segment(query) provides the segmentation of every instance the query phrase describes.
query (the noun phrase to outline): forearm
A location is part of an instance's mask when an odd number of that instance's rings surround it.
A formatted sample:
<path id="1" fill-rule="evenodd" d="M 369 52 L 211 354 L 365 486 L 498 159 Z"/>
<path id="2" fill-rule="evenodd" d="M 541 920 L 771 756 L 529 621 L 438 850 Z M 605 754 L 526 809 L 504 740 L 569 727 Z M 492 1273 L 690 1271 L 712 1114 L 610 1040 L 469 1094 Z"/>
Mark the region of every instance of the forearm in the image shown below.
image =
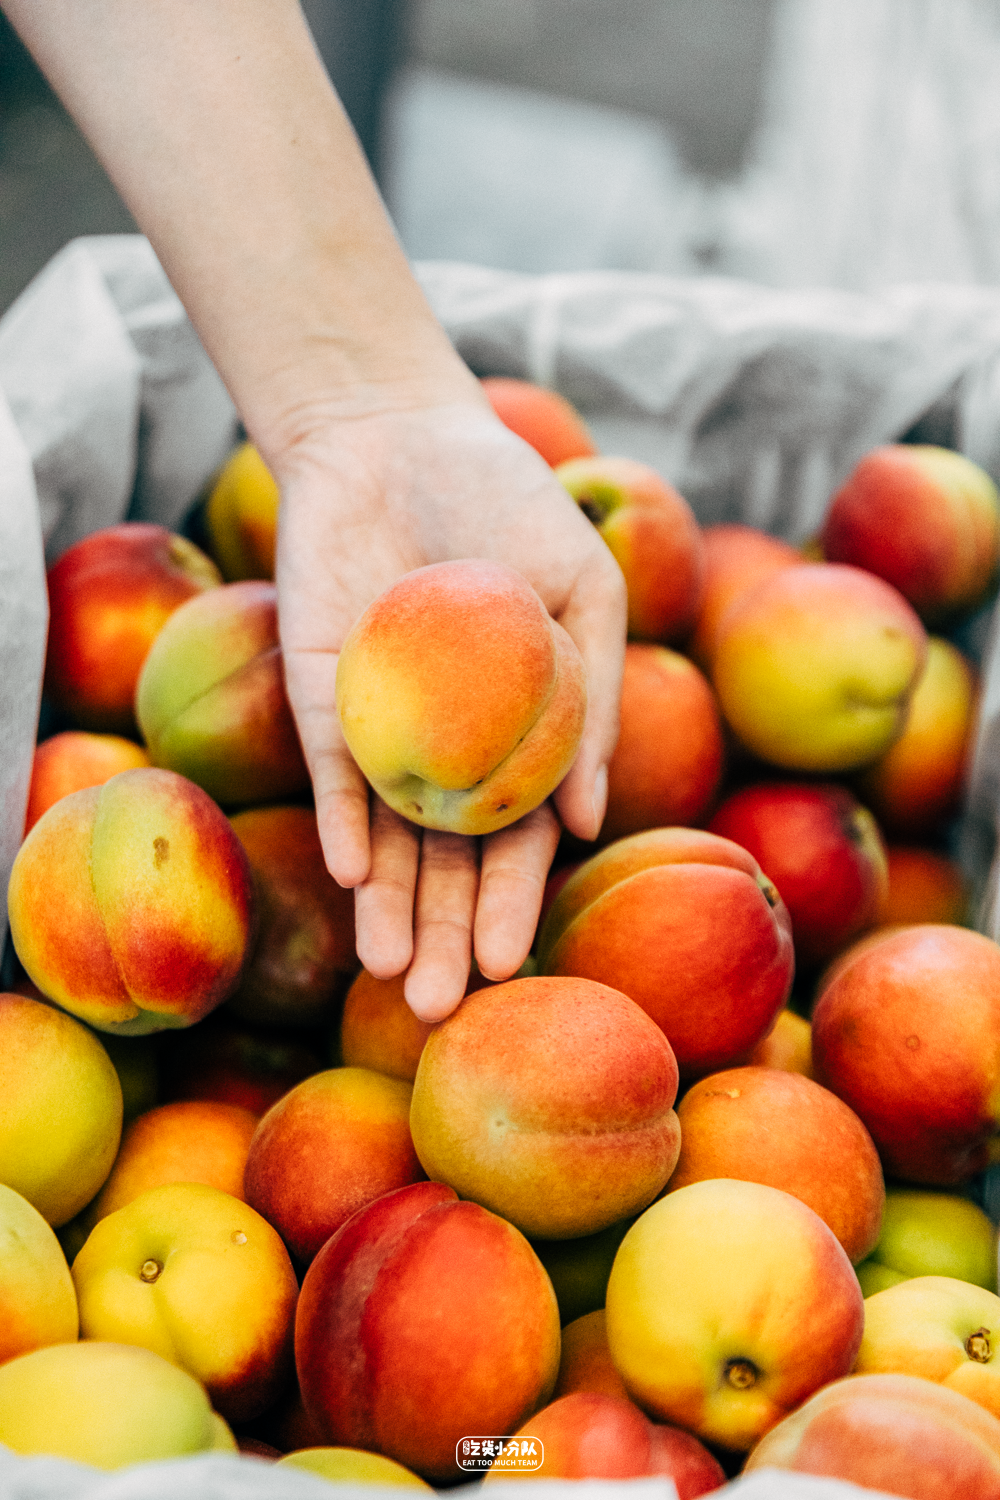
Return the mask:
<path id="1" fill-rule="evenodd" d="M 399 247 L 356 139 L 327 79 L 295 0 L 6 0 L 2 4 L 88 138 L 160 258 L 253 436 L 276 463 L 328 417 L 358 415 L 383 405 L 469 397 L 471 381 L 428 308 Z"/>

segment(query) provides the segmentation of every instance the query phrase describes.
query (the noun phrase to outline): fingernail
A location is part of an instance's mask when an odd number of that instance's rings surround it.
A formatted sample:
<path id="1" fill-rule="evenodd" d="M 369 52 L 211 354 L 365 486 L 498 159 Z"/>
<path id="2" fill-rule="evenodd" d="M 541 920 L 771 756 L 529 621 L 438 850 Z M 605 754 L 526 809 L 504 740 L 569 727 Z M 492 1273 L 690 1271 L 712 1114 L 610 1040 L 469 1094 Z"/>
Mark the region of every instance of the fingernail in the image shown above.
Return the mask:
<path id="1" fill-rule="evenodd" d="M 594 821 L 594 838 L 598 836 L 606 812 L 608 797 L 608 770 L 606 765 L 602 765 L 598 770 L 595 777 L 592 798 L 592 802 Z"/>

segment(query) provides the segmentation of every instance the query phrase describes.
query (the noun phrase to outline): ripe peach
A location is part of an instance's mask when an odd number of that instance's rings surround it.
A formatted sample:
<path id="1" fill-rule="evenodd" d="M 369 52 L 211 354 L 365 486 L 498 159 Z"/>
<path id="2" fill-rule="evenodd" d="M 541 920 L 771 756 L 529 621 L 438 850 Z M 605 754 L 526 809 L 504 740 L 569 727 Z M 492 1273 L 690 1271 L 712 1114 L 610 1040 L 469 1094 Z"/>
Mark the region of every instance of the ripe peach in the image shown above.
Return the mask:
<path id="1" fill-rule="evenodd" d="M 405 575 L 367 608 L 349 633 L 338 660 L 336 703 L 344 736 L 358 764 L 378 794 L 400 814 L 424 826 L 482 835 L 505 826 L 538 806 L 559 783 L 573 761 L 582 731 L 586 697 L 582 659 L 566 632 L 549 617 L 534 590 L 515 570 L 491 562 L 468 560 L 429 565 Z"/>
<path id="2" fill-rule="evenodd" d="M 42 1346 L 70 1342 L 78 1337 L 78 1313 L 76 1293 L 66 1260 L 55 1233 L 40 1213 L 20 1193 L 0 1184 L 0 1364 Z"/>
<path id="3" fill-rule="evenodd" d="M 712 689 L 697 667 L 685 657 L 665 647 L 630 642 L 626 649 L 619 738 L 608 768 L 608 805 L 599 837 L 603 843 L 651 828 L 699 823 L 713 801 L 722 773 L 724 755 L 721 722 Z"/>
<path id="4" fill-rule="evenodd" d="M 212 554 L 227 582 L 247 580 L 271 580 L 274 576 L 277 519 L 280 497 L 277 484 L 255 447 L 246 441 L 234 450 L 217 476 L 205 505 L 204 520 Z"/>
<path id="5" fill-rule="evenodd" d="M 363 969 L 355 979 L 347 993 L 341 1020 L 340 1045 L 342 1063 L 348 1066 L 371 1069 L 412 1084 L 425 1043 L 434 1028 L 433 1024 L 420 1020 L 406 1002 L 404 994 L 405 974 L 391 980 L 379 980 Z"/>
<path id="6" fill-rule="evenodd" d="M 949 1276 L 924 1276 L 906 1279 L 865 1299 L 865 1330 L 855 1367 L 855 1374 L 903 1373 L 923 1377 L 958 1391 L 1000 1418 L 1000 1366 L 993 1361 L 1000 1338 L 1000 1299 L 992 1291 Z"/>
<path id="7" fill-rule="evenodd" d="M 673 644 L 684 639 L 692 629 L 701 601 L 704 584 L 704 563 L 701 531 L 688 502 L 651 467 L 630 459 L 597 456 L 574 459 L 559 465 L 554 472 L 604 539 L 625 575 L 628 599 L 628 630 L 631 637 Z"/>
<path id="8" fill-rule="evenodd" d="M 48 808 L 65 796 L 88 787 L 102 784 L 120 771 L 148 766 L 150 762 L 147 752 L 135 742 L 116 735 L 100 735 L 82 731 L 63 731 L 41 742 L 35 750 L 25 820 L 25 836 Z"/>
<path id="9" fill-rule="evenodd" d="M 923 847 L 889 843 L 887 847 L 888 887 L 879 915 L 879 927 L 929 922 L 961 925 L 966 921 L 969 895 L 967 882 L 960 864 L 937 851 Z"/>
<path id="10" fill-rule="evenodd" d="M 130 1035 L 193 1024 L 224 999 L 236 982 L 250 937 L 252 921 L 252 885 L 243 848 L 218 806 L 197 785 L 170 771 L 150 768 L 121 772 L 103 785 L 75 793 L 53 806 L 35 826 L 15 858 L 8 894 L 11 933 L 20 960 L 42 993 L 96 1027 Z"/>
<path id="11" fill-rule="evenodd" d="M 323 1071 L 303 1081 L 272 1106 L 259 1123 L 249 1148 L 244 1179 L 245 1198 L 277 1229 L 295 1257 L 307 1265 L 327 1239 L 356 1211 L 383 1194 L 422 1179 L 423 1173 L 409 1133 L 410 1086 L 401 1081 L 361 1068 L 348 1067 Z"/>
<path id="12" fill-rule="evenodd" d="M 917 615 L 894 588 L 863 570 L 841 564 L 821 563 L 785 568 L 766 579 L 730 607 L 719 627 L 712 674 L 722 713 L 744 747 L 764 760 L 787 769 L 822 772 L 853 770 L 883 754 L 902 731 L 911 694 L 924 664 L 927 640 Z"/>
<path id="13" fill-rule="evenodd" d="M 161 631 L 147 657 L 136 690 L 136 715 L 153 764 L 184 774 L 224 805 L 273 802 L 297 797 L 309 788 L 309 779 L 284 684 L 274 584 L 248 581 L 229 584 L 183 604 Z"/>
<path id="14" fill-rule="evenodd" d="M 994 579 L 1000 548 L 1000 504 L 995 486 L 984 470 L 958 453 L 928 445 L 889 444 L 866 454 L 830 502 L 820 541 L 827 559 L 863 567 L 891 583 L 907 598 L 925 621 L 933 625 L 971 611 L 982 602 Z"/>
<path id="15" fill-rule="evenodd" d="M 656 829 L 618 841 L 586 862 L 561 890 L 538 939 L 539 966 L 543 973 L 579 976 L 607 984 L 629 995 L 655 1020 L 668 1038 L 683 1076 L 699 1076 L 741 1059 L 769 1030 L 787 998 L 792 983 L 793 957 L 790 917 L 776 889 L 748 852 L 727 839 L 695 829 Z"/>
<path id="16" fill-rule="evenodd" d="M 811 1032 L 811 1026 L 807 1020 L 786 1007 L 779 1014 L 771 1032 L 754 1047 L 749 1055 L 748 1062 L 753 1065 L 780 1069 L 800 1074 L 808 1078 L 813 1078 Z"/>
<path id="17" fill-rule="evenodd" d="M 319 1025 L 328 1020 L 344 986 L 356 969 L 353 892 L 339 887 L 327 871 L 318 834 L 315 811 L 301 806 L 281 806 L 244 810 L 230 821 L 247 855 L 254 879 L 258 917 L 256 938 L 237 986 L 227 1002 L 230 1011 L 246 1021 L 272 1025 Z"/>
<path id="18" fill-rule="evenodd" d="M 581 416 L 567 399 L 558 393 L 529 381 L 510 377 L 488 376 L 481 380 L 482 389 L 495 413 L 506 426 L 527 442 L 553 467 L 567 460 L 596 454 L 594 442 Z"/>
<path id="19" fill-rule="evenodd" d="M 677 1110 L 681 1126 L 681 1154 L 666 1191 L 675 1192 L 690 1183 L 715 1178 L 731 1178 L 768 1184 L 792 1194 L 810 1206 L 832 1230 L 853 1263 L 864 1259 L 878 1241 L 885 1197 L 881 1167 L 873 1142 L 861 1121 L 841 1100 L 815 1082 L 796 1073 L 750 1066 L 730 1069 L 700 1080 L 687 1091 Z"/>
<path id="20" fill-rule="evenodd" d="M 128 735 L 136 732 L 133 703 L 138 676 L 151 644 L 170 615 L 184 601 L 222 583 L 216 566 L 192 543 L 156 524 L 130 522 L 96 531 L 67 549 L 48 572 L 50 618 L 44 689 L 51 701 L 84 729 Z"/>
<path id="21" fill-rule="evenodd" d="M 305 1407 L 323 1442 L 360 1447 L 387 1455 L 431 1480 L 456 1480 L 456 1442 L 471 1433 L 506 1434 L 518 1428 L 550 1395 L 559 1362 L 559 1317 L 550 1282 L 528 1243 L 513 1226 L 437 1183 L 425 1182 L 385 1195 L 358 1212 L 327 1241 L 307 1271 L 301 1290 L 295 1326 L 296 1364 Z"/>
<path id="22" fill-rule="evenodd" d="M 603 1306 L 564 1325 L 562 1332 L 562 1349 L 558 1376 L 554 1392 L 556 1398 L 578 1391 L 596 1391 L 628 1398 L 628 1394 L 623 1381 L 612 1360 L 607 1342 L 605 1310 Z"/>
<path id="23" fill-rule="evenodd" d="M 685 648 L 705 673 L 711 673 L 719 625 L 729 606 L 766 578 L 786 567 L 801 564 L 804 556 L 789 544 L 754 527 L 736 523 L 720 523 L 704 528 L 702 533 L 705 564 L 705 578 L 703 595 L 694 630 Z"/>
<path id="24" fill-rule="evenodd" d="M 583 978 L 524 978 L 475 992 L 427 1038 L 414 1083 L 410 1122 L 416 1153 L 429 1176 L 506 1218 L 525 1233 L 546 1239 L 593 1234 L 644 1208 L 663 1188 L 676 1160 L 680 1140 L 673 1106 L 678 1078 L 672 1050 L 658 1027 L 627 996 Z"/>

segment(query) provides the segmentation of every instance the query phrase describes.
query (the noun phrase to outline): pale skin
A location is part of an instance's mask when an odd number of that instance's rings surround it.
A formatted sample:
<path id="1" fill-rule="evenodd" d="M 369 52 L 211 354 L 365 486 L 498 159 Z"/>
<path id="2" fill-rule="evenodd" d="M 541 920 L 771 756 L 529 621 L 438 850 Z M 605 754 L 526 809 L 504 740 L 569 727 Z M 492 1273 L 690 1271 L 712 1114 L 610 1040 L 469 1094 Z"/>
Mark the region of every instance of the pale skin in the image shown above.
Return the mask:
<path id="1" fill-rule="evenodd" d="M 419 1016 L 437 1021 L 459 1004 L 473 953 L 488 978 L 507 979 L 527 957 L 561 824 L 584 840 L 597 836 L 606 801 L 606 767 L 616 740 L 625 630 L 625 586 L 611 554 L 541 459 L 500 424 L 431 312 L 397 242 L 355 137 L 320 65 L 296 0 L 2 0 L 2 5 L 97 152 L 163 265 L 283 493 L 276 572 L 288 692 L 313 780 L 320 832 L 330 872 L 356 891 L 358 957 L 379 978 L 406 972 L 406 998 Z M 588 674 L 588 713 L 580 754 L 551 801 L 509 828 L 481 840 L 415 828 L 371 796 L 340 735 L 334 703 L 335 664 L 346 632 L 367 604 L 404 572 L 430 562 L 472 556 L 499 559 L 522 571 L 582 651 Z"/>

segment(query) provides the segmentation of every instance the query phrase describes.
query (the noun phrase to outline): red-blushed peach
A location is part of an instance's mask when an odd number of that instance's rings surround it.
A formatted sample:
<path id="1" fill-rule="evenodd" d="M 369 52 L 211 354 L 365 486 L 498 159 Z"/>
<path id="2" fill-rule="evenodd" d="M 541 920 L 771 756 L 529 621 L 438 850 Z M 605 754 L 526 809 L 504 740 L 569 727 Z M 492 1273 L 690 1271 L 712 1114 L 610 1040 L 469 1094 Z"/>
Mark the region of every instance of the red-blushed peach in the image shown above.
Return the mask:
<path id="1" fill-rule="evenodd" d="M 762 759 L 781 768 L 823 773 L 853 770 L 883 755 L 903 729 L 910 696 L 924 666 L 927 639 L 917 615 L 898 591 L 868 572 L 841 564 L 821 563 L 785 568 L 765 580 L 729 607 L 719 627 L 711 676 L 724 717 L 743 746 Z"/>
<path id="2" fill-rule="evenodd" d="M 216 1100 L 244 1107 L 259 1117 L 296 1084 L 312 1074 L 322 1071 L 327 1061 L 315 1039 L 304 1040 L 303 1033 L 288 1033 L 247 1027 L 217 1010 L 193 1030 L 166 1033 L 157 1038 L 162 1097 L 165 1102 L 186 1099 Z"/>
<path id="3" fill-rule="evenodd" d="M 870 807 L 885 829 L 897 836 L 916 839 L 936 832 L 960 807 L 975 724 L 978 696 L 978 676 L 972 663 L 951 643 L 934 635 L 929 638 L 926 666 L 915 686 L 903 732 L 885 754 L 856 778 L 857 795 Z"/>
<path id="4" fill-rule="evenodd" d="M 632 1226 L 618 1253 L 607 1289 L 606 1322 L 609 1350 L 630 1394 L 650 1415 L 686 1428 L 704 1440 L 743 1452 L 813 1391 L 851 1370 L 863 1332 L 863 1298 L 850 1261 L 832 1231 L 815 1212 L 793 1195 L 759 1183 L 716 1179 L 691 1184 L 653 1204 Z"/>
<path id="5" fill-rule="evenodd" d="M 803 1017 L 786 1007 L 779 1014 L 771 1032 L 753 1048 L 747 1060 L 752 1065 L 781 1069 L 797 1073 L 809 1078 L 813 1077 L 811 1033 L 810 1023 Z"/>
<path id="6" fill-rule="evenodd" d="M 328 873 L 320 844 L 315 811 L 304 807 L 280 806 L 245 810 L 232 818 L 231 823 L 247 855 L 254 878 L 258 918 L 256 937 L 238 984 L 227 1003 L 230 1012 L 249 1022 L 275 1026 L 290 1025 L 316 1026 L 327 1022 L 346 985 L 359 966 L 355 950 L 354 893 L 339 886 Z"/>
<path id="7" fill-rule="evenodd" d="M 547 1275 L 527 1241 L 512 1225 L 438 1184 L 427 1181 L 387 1194 L 358 1212 L 328 1240 L 310 1266 L 301 1289 L 295 1327 L 296 1366 L 306 1412 L 326 1444 L 355 1446 L 386 1454 L 431 1480 L 457 1480 L 456 1443 L 471 1433 L 511 1433 L 549 1399 L 558 1367 L 560 1342 L 557 1304 Z"/>
<path id="8" fill-rule="evenodd" d="M 793 978 L 793 949 L 789 914 L 777 891 L 750 853 L 731 841 L 703 831 L 669 827 L 638 834 L 614 843 L 584 863 L 564 886 L 550 911 L 538 941 L 538 964 L 543 973 L 580 976 L 612 986 L 636 1001 L 661 1027 L 673 1048 L 682 1076 L 699 1076 L 739 1060 L 766 1035 L 786 1001 Z"/>
<path id="9" fill-rule="evenodd" d="M 278 633 L 275 585 L 260 580 L 232 583 L 190 600 L 178 609 L 153 643 L 136 687 L 136 716 L 153 763 L 186 775 L 224 805 L 277 802 L 298 797 L 309 789 L 309 778 L 286 692 Z"/>
<path id="10" fill-rule="evenodd" d="M 379 980 L 363 969 L 356 977 L 347 993 L 341 1020 L 340 1037 L 341 1060 L 346 1066 L 370 1069 L 412 1084 L 424 1045 L 434 1025 L 420 1020 L 406 1002 L 404 992 L 405 974 L 390 980 Z"/>
<path id="11" fill-rule="evenodd" d="M 219 807 L 195 783 L 167 770 L 148 768 L 119 773 L 103 785 L 72 794 L 50 808 L 20 847 L 10 878 L 8 906 L 12 939 L 25 971 L 47 997 L 98 1028 L 130 1035 L 193 1024 L 226 998 L 237 981 L 253 927 L 253 894 L 248 862 L 239 841 Z"/>
<path id="12" fill-rule="evenodd" d="M 712 689 L 697 667 L 685 657 L 666 647 L 630 642 L 626 648 L 619 738 L 608 768 L 608 803 L 599 838 L 603 843 L 658 826 L 697 824 L 711 807 L 722 773 L 724 756 L 721 722 Z"/>
<path id="13" fill-rule="evenodd" d="M 244 1176 L 245 1198 L 276 1228 L 296 1259 L 307 1265 L 323 1244 L 350 1216 L 374 1199 L 424 1177 L 410 1134 L 409 1118 L 411 1087 L 402 1081 L 363 1068 L 345 1067 L 318 1072 L 289 1091 L 263 1116 L 251 1141 Z"/>
<path id="14" fill-rule="evenodd" d="M 595 1233 L 643 1209 L 662 1190 L 674 1166 L 680 1144 L 674 1104 L 679 1076 L 673 1053 L 660 1028 L 627 996 L 590 980 L 559 976 L 520 979 L 474 992 L 434 1031 L 425 1044 L 413 1089 L 410 1123 L 415 1149 L 427 1175 L 509 1220 L 529 1236 L 560 1239 Z"/>
<path id="15" fill-rule="evenodd" d="M 236 1442 L 224 1419 L 212 1410 L 203 1384 L 175 1364 L 144 1347 L 83 1339 L 35 1350 L 0 1365 L 0 1443 L 23 1455 L 49 1455 L 108 1469 L 211 1451 L 236 1452 Z"/>
<path id="16" fill-rule="evenodd" d="M 885 1198 L 883 1175 L 875 1146 L 861 1121 L 840 1099 L 810 1079 L 793 1072 L 748 1066 L 730 1069 L 700 1080 L 688 1090 L 677 1109 L 681 1127 L 681 1154 L 666 1191 L 675 1192 L 690 1183 L 715 1178 L 731 1178 L 768 1184 L 802 1199 L 831 1228 L 852 1262 L 863 1260 L 878 1242 Z"/>
<path id="17" fill-rule="evenodd" d="M 269 580 L 274 578 L 277 520 L 280 497 L 277 484 L 255 446 L 245 441 L 229 457 L 212 485 L 204 510 L 204 522 L 212 555 L 226 581 Z"/>
<path id="18" fill-rule="evenodd" d="M 830 503 L 820 538 L 826 558 L 862 567 L 888 581 L 903 594 L 930 625 L 966 614 L 982 602 L 993 582 L 1000 553 L 1000 504 L 994 483 L 984 470 L 959 453 L 928 445 L 888 444 L 865 454 Z"/>
<path id="19" fill-rule="evenodd" d="M 554 1393 L 556 1398 L 578 1391 L 595 1391 L 627 1398 L 628 1394 L 623 1381 L 611 1358 L 607 1342 L 605 1309 L 601 1307 L 574 1320 L 563 1327 L 560 1365 Z"/>
<path id="20" fill-rule="evenodd" d="M 632 1220 L 625 1219 L 595 1234 L 557 1240 L 533 1239 L 532 1244 L 552 1282 L 559 1306 L 561 1321 L 565 1325 L 604 1305 L 607 1282 L 615 1254 Z"/>
<path id="21" fill-rule="evenodd" d="M 96 734 L 84 731 L 63 731 L 40 743 L 35 750 L 24 827 L 25 836 L 45 811 L 62 797 L 90 786 L 102 784 L 120 771 L 139 768 L 150 764 L 147 752 L 133 741 L 117 735 Z"/>
<path id="22" fill-rule="evenodd" d="M 1000 1364 L 993 1362 L 1000 1340 L 1000 1300 L 994 1292 L 951 1276 L 924 1276 L 906 1279 L 865 1299 L 865 1330 L 853 1372 L 859 1375 L 901 1373 L 922 1377 L 956 1390 L 1000 1418 Z"/>
<path id="23" fill-rule="evenodd" d="M 0 1184 L 0 1363 L 47 1345 L 71 1342 L 78 1337 L 78 1309 L 75 1289 L 66 1260 L 53 1229 L 32 1204 L 14 1189 Z"/>
<path id="24" fill-rule="evenodd" d="M 1000 1422 L 968 1398 L 920 1377 L 902 1374 L 853 1376 L 827 1385 L 770 1431 L 749 1456 L 743 1472 L 773 1468 L 832 1478 L 914 1500 L 950 1500 L 957 1495 L 975 1496 L 977 1500 L 997 1500 L 1000 1495 Z"/>
<path id="25" fill-rule="evenodd" d="M 705 581 L 702 533 L 687 501 L 650 466 L 628 458 L 596 456 L 573 459 L 556 466 L 555 474 L 599 532 L 621 568 L 626 582 L 628 605 L 628 632 L 631 637 L 657 642 L 676 643 L 688 636 L 697 617 Z"/>
<path id="26" fill-rule="evenodd" d="M 945 924 L 920 924 L 887 932 L 843 966 L 821 993 L 813 1014 L 813 1056 L 817 1079 L 847 1102 L 870 1129 L 887 1175 L 916 1183 L 947 1186 L 964 1181 L 988 1163 L 988 1143 L 1000 1126 L 1000 947 L 983 935 Z"/>
<path id="27" fill-rule="evenodd" d="M 705 578 L 702 600 L 693 632 L 685 647 L 695 662 L 707 673 L 711 673 L 716 638 L 720 622 L 731 604 L 763 580 L 781 569 L 803 563 L 804 557 L 793 546 L 759 529 L 739 523 L 720 523 L 703 528 L 703 549 L 705 561 Z"/>
<path id="28" fill-rule="evenodd" d="M 661 1474 L 673 1480 L 679 1500 L 689 1500 L 719 1488 L 726 1480 L 720 1464 L 692 1434 L 652 1423 L 632 1402 L 619 1396 L 583 1390 L 557 1399 L 534 1415 L 514 1437 L 521 1440 L 536 1439 L 544 1455 L 538 1468 L 523 1468 L 499 1458 L 487 1472 L 484 1483 L 532 1480 L 575 1479 L 628 1479 Z"/>
<path id="29" fill-rule="evenodd" d="M 156 524 L 129 522 L 96 531 L 67 549 L 49 570 L 47 578 L 50 614 L 44 689 L 51 701 L 84 729 L 128 735 L 136 731 L 133 704 L 138 676 L 151 644 L 171 613 L 191 596 L 217 587 L 222 579 L 214 564 L 190 541 Z"/>
<path id="30" fill-rule="evenodd" d="M 279 1467 L 289 1467 L 306 1471 L 338 1484 L 393 1486 L 414 1488 L 433 1492 L 431 1486 L 410 1470 L 384 1455 L 347 1447 L 315 1447 L 295 1450 L 284 1455 L 277 1460 Z"/>
<path id="31" fill-rule="evenodd" d="M 180 1366 L 204 1384 L 216 1409 L 230 1421 L 248 1421 L 263 1413 L 283 1391 L 291 1372 L 293 1324 L 298 1287 L 288 1253 L 274 1229 L 246 1203 L 201 1182 L 182 1182 L 153 1187 L 100 1220 L 73 1261 L 72 1273 L 78 1296 L 81 1338 L 140 1345 Z"/>
<path id="32" fill-rule="evenodd" d="M 746 847 L 778 889 L 790 913 L 797 966 L 823 964 L 878 920 L 888 884 L 886 849 L 879 828 L 872 814 L 843 785 L 828 783 L 763 782 L 738 790 L 721 804 L 709 822 L 709 830 Z"/>
<path id="33" fill-rule="evenodd" d="M 90 1030 L 51 1005 L 14 994 L 0 995 L 0 1181 L 25 1197 L 55 1229 L 69 1221 L 99 1190 L 111 1169 L 121 1139 L 122 1095 L 117 1074 L 101 1042 Z"/>
<path id="34" fill-rule="evenodd" d="M 881 1236 L 864 1267 L 858 1267 L 859 1279 L 864 1268 L 871 1277 L 879 1270 L 892 1272 L 893 1280 L 886 1285 L 910 1278 L 930 1275 L 959 1279 L 995 1292 L 997 1288 L 997 1229 L 983 1210 L 967 1198 L 941 1192 L 890 1187 L 887 1191 Z"/>
<path id="35" fill-rule="evenodd" d="M 968 915 L 969 889 L 962 867 L 955 861 L 935 849 L 891 843 L 887 844 L 888 888 L 879 913 L 879 926 L 892 926 L 925 922 L 963 925 Z"/>
<path id="36" fill-rule="evenodd" d="M 529 444 L 553 467 L 567 460 L 595 454 L 597 450 L 583 418 L 568 399 L 556 392 L 526 380 L 511 377 L 487 376 L 481 380 L 482 389 L 495 413 L 506 426 Z"/>
<path id="37" fill-rule="evenodd" d="M 567 633 L 549 617 L 539 597 L 522 576 L 507 566 L 487 561 L 461 560 L 422 567 L 403 576 L 370 605 L 351 629 L 339 656 L 336 683 L 337 712 L 348 747 L 376 792 L 401 815 L 423 826 L 480 835 L 503 827 L 537 807 L 561 781 L 575 757 L 583 726 L 587 692 L 582 658 Z"/>

